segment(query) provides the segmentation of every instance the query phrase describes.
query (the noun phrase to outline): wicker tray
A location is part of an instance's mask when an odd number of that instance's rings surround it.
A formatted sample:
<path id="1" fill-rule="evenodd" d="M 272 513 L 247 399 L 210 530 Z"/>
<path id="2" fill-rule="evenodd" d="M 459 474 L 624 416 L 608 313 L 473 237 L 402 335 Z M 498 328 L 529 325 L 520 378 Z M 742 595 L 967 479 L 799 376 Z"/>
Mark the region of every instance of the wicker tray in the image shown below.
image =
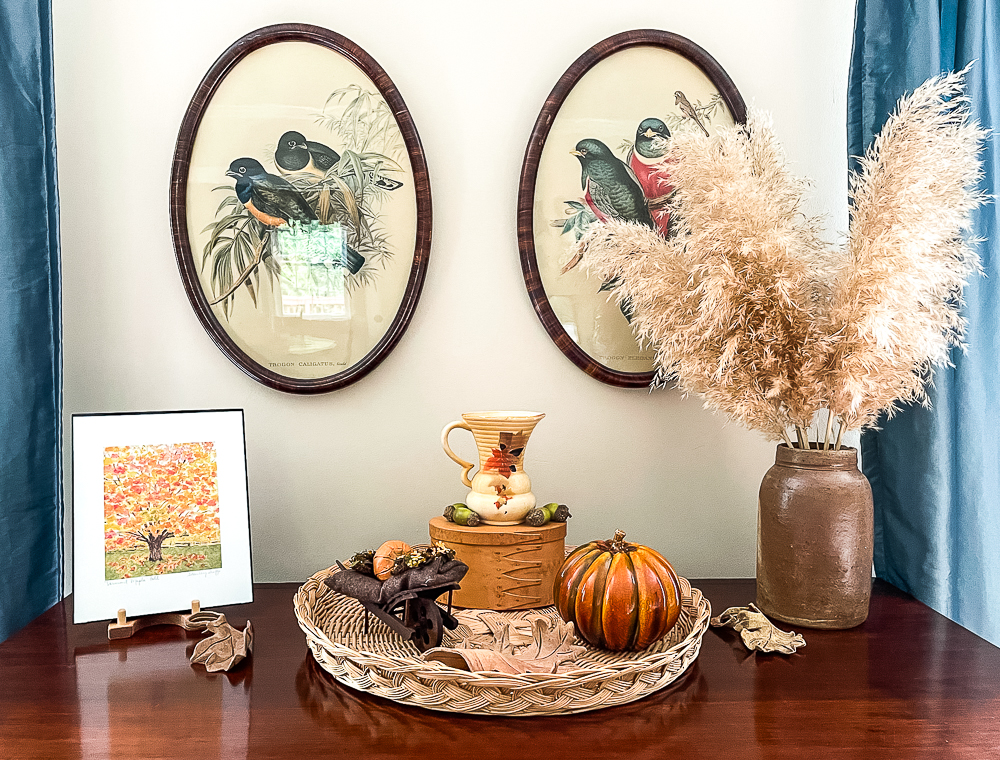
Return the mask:
<path id="1" fill-rule="evenodd" d="M 667 686 L 685 672 L 698 655 L 712 609 L 700 591 L 681 578 L 682 608 L 677 624 L 664 638 L 642 652 L 610 652 L 590 647 L 575 662 L 565 665 L 566 671 L 555 674 L 528 674 L 471 673 L 422 659 L 414 645 L 401 639 L 373 616 L 368 617 L 369 633 L 365 634 L 365 614 L 360 602 L 332 591 L 322 581 L 337 568 L 317 572 L 302 585 L 294 597 L 295 612 L 310 649 L 319 665 L 347 686 L 405 704 L 456 713 L 530 716 L 580 713 L 635 701 Z M 536 610 L 495 613 L 513 621 L 541 614 L 554 619 L 558 616 L 553 606 Z M 462 626 L 446 634 L 443 646 L 452 645 L 469 632 Z"/>

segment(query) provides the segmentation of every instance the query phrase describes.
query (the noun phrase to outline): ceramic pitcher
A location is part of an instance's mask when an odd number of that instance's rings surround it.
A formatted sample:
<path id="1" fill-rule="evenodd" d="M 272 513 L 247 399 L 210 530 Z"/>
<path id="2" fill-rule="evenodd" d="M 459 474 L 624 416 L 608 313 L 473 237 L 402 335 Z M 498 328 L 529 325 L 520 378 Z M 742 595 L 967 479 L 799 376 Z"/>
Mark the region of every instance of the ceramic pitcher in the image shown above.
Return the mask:
<path id="1" fill-rule="evenodd" d="M 472 490 L 466 496 L 466 505 L 481 517 L 484 523 L 491 525 L 508 525 L 520 523 L 537 502 L 531 490 L 531 482 L 523 467 L 524 452 L 529 437 L 536 424 L 544 417 L 543 413 L 523 411 L 487 411 L 464 413 L 461 421 L 450 422 L 442 431 L 442 445 L 446 454 L 463 468 L 461 481 Z M 459 458 L 450 447 L 448 438 L 451 431 L 457 428 L 468 430 L 473 434 L 479 453 L 479 470 L 470 481 L 469 474 L 476 465 Z"/>

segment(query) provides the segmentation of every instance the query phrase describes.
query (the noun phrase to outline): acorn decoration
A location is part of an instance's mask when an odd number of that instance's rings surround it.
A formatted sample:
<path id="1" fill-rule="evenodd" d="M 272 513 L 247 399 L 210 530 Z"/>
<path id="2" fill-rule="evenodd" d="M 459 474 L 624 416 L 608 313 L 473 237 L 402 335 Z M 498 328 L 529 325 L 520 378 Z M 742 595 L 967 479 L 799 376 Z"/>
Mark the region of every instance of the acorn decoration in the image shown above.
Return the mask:
<path id="1" fill-rule="evenodd" d="M 668 633 L 678 619 L 681 606 L 681 596 L 679 580 L 670 563 L 652 548 L 624 541 L 625 533 L 619 529 L 611 540 L 593 541 L 577 548 L 566 558 L 557 575 L 554 587 L 554 600 L 559 614 L 565 621 L 574 623 L 579 635 L 594 646 L 615 651 L 645 649 Z"/>
<path id="2" fill-rule="evenodd" d="M 475 527 L 481 524 L 481 518 L 477 513 L 471 510 L 463 503 L 455 503 L 444 508 L 443 516 L 449 521 L 461 525 L 469 527 Z"/>
<path id="3" fill-rule="evenodd" d="M 543 506 L 534 508 L 525 516 L 524 522 L 533 527 L 540 527 L 551 522 L 566 522 L 572 515 L 566 505 L 553 502 Z M 471 510 L 463 503 L 455 503 L 444 508 L 443 516 L 450 522 L 469 527 L 477 527 L 482 521 L 479 515 Z"/>
<path id="4" fill-rule="evenodd" d="M 525 518 L 526 523 L 534 527 L 539 527 L 550 522 L 565 522 L 572 516 L 567 506 L 553 502 L 540 507 L 538 507 L 530 511 Z"/>

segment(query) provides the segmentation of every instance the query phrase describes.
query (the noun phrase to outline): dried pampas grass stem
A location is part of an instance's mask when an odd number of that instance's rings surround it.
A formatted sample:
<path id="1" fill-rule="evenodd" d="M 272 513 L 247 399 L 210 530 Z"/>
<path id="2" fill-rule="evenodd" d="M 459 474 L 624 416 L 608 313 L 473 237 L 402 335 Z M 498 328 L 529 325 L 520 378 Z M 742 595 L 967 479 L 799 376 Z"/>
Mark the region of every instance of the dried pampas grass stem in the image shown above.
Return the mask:
<path id="1" fill-rule="evenodd" d="M 900 103 L 851 178 L 852 220 L 846 246 L 825 245 L 818 220 L 803 213 L 805 183 L 790 172 L 768 119 L 757 112 L 745 124 L 707 138 L 693 134 L 673 136 L 666 160 L 675 189 L 670 208 L 677 222 L 668 240 L 644 226 L 614 220 L 593 225 L 577 246 L 588 268 L 606 281 L 617 278 L 616 299 L 631 301 L 637 337 L 657 347 L 658 377 L 673 377 L 683 391 L 701 396 L 707 406 L 792 447 L 792 428 L 799 448 L 809 447 L 807 431 L 819 409 L 827 409 L 826 428 L 816 447 L 829 448 L 835 421 L 839 423 L 834 448 L 840 448 L 844 430 L 872 426 L 880 413 L 892 413 L 900 402 L 925 401 L 925 385 L 931 365 L 947 363 L 950 348 L 961 344 L 964 322 L 959 312 L 962 288 L 978 265 L 973 242 L 964 240 L 971 213 L 984 199 L 976 189 L 980 173 L 978 154 L 985 133 L 970 119 L 962 72 L 932 78 Z"/>

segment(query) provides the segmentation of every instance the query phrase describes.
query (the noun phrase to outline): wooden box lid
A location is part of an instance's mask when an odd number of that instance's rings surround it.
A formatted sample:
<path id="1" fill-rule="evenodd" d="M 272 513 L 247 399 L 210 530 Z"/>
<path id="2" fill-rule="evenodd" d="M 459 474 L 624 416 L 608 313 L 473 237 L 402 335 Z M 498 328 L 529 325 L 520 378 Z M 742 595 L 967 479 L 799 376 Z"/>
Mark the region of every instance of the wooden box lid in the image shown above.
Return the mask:
<path id="1" fill-rule="evenodd" d="M 441 515 L 430 520 L 429 525 L 429 532 L 432 539 L 446 542 L 480 546 L 496 546 L 522 544 L 528 541 L 545 543 L 564 540 L 567 532 L 567 523 L 551 522 L 539 527 L 522 524 L 508 526 L 484 525 L 469 527 L 450 522 Z"/>

